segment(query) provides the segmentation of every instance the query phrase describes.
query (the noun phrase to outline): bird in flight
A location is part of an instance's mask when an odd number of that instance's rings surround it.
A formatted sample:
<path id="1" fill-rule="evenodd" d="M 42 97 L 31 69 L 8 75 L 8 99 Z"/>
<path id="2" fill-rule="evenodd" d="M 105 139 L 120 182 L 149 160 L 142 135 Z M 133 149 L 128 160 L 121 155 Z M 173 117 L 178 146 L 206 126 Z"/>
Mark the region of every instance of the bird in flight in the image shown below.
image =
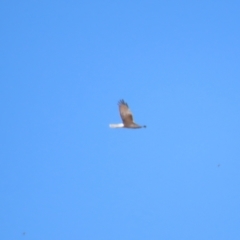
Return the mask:
<path id="1" fill-rule="evenodd" d="M 120 115 L 123 123 L 115 124 L 110 124 L 109 127 L 112 128 L 128 128 L 135 129 L 142 128 L 146 128 L 146 126 L 144 125 L 139 125 L 133 122 L 133 116 L 129 108 L 127 103 L 123 100 L 120 100 L 118 103 Z"/>

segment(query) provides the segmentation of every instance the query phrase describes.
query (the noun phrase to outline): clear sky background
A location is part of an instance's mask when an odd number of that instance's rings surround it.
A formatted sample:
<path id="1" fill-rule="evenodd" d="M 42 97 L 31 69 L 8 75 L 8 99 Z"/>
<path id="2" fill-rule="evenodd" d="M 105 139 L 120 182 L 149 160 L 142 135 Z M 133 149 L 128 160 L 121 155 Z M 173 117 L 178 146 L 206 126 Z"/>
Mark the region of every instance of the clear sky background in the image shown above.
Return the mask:
<path id="1" fill-rule="evenodd" d="M 0 239 L 59 240 L 71 239 L 96 240 L 157 240 L 161 239 L 178 240 L 240 240 L 240 87 L 240 1 L 173 1 L 85 1 L 2 1 L 0 5 L 0 99 L 0 147 Z M 109 129 L 108 124 L 121 122 L 117 105 L 118 100 L 123 98 L 129 105 L 137 123 L 148 125 L 145 130 Z"/>

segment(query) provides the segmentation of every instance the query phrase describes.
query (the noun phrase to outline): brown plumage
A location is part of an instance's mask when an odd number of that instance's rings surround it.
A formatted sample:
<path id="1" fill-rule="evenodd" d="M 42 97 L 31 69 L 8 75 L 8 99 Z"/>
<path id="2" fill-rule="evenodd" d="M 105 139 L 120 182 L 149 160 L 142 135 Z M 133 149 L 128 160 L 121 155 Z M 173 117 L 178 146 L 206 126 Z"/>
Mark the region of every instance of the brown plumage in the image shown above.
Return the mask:
<path id="1" fill-rule="evenodd" d="M 123 100 L 121 100 L 118 102 L 120 115 L 122 119 L 123 123 L 119 124 L 110 124 L 110 127 L 113 128 L 135 128 L 133 129 L 140 128 L 146 128 L 146 126 L 144 125 L 142 126 L 135 123 L 134 124 L 133 117 L 133 116 L 129 108 L 127 103 Z"/>

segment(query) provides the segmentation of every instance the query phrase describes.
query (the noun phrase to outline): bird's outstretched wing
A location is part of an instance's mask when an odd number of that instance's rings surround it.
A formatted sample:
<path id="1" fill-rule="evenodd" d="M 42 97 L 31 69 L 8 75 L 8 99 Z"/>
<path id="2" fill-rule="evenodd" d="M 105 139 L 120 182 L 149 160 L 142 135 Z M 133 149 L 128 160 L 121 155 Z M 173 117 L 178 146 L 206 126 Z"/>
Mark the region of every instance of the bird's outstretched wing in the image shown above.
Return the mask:
<path id="1" fill-rule="evenodd" d="M 123 101 L 125 100 L 121 100 L 118 102 L 120 115 L 124 124 L 124 125 L 128 126 L 126 125 L 131 125 L 133 122 L 133 116 L 129 108 L 127 103 L 125 102 Z"/>

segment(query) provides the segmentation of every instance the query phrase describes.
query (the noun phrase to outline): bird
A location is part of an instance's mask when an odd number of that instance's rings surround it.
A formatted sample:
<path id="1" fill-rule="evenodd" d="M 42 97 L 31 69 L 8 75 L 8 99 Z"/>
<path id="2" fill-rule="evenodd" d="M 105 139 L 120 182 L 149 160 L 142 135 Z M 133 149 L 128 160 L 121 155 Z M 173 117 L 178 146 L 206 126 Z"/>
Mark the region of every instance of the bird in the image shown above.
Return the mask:
<path id="1" fill-rule="evenodd" d="M 131 112 L 127 103 L 122 99 L 118 103 L 120 115 L 122 119 L 122 123 L 114 124 L 110 124 L 109 127 L 112 128 L 126 128 L 133 129 L 146 128 L 146 126 L 144 125 L 139 125 L 133 122 L 133 116 Z"/>

